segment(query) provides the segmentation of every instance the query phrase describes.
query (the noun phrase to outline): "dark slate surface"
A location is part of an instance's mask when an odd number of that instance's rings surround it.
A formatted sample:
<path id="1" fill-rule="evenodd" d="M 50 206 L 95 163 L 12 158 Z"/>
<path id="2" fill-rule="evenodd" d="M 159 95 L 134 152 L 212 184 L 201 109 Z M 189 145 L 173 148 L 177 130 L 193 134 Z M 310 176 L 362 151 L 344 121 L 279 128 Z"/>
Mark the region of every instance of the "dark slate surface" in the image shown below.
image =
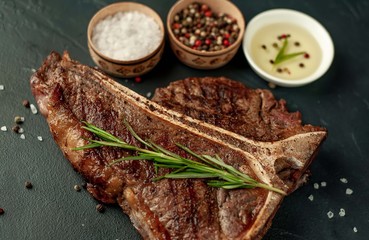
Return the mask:
<path id="1" fill-rule="evenodd" d="M 89 20 L 96 11 L 114 1 L 100 0 L 66 0 L 62 1 L 20 0 L 9 1 L 0 0 L 0 84 L 6 88 L 0 92 L 0 126 L 7 126 L 8 132 L 0 132 L 0 207 L 6 211 L 0 218 L 0 239 L 141 239 L 127 218 L 118 207 L 109 206 L 103 215 L 95 211 L 96 201 L 85 191 L 75 192 L 73 186 L 83 181 L 63 156 L 50 135 L 47 124 L 40 114 L 34 115 L 22 105 L 22 99 L 28 99 L 34 103 L 29 86 L 29 77 L 51 50 L 59 51 L 68 50 L 73 58 L 85 64 L 93 65 L 86 47 L 86 30 Z M 241 8 L 247 21 L 261 11 L 274 8 L 289 8 L 303 11 L 320 21 L 330 33 L 335 45 L 335 59 L 328 73 L 317 82 L 301 88 L 277 88 L 272 90 L 276 97 L 286 99 L 291 110 L 301 110 L 304 122 L 328 127 L 329 135 L 311 169 L 313 175 L 308 184 L 286 198 L 277 214 L 265 239 L 369 239 L 369 186 L 368 182 L 369 162 L 369 78 L 368 74 L 369 50 L 369 1 L 272 1 L 235 1 L 233 1 Z M 190 76 L 217 76 L 224 75 L 244 83 L 253 88 L 268 88 L 267 84 L 253 73 L 240 50 L 230 64 L 218 70 L 202 71 L 186 67 L 176 60 L 170 49 L 166 48 L 163 58 L 155 70 L 143 77 L 143 82 L 138 84 L 131 80 L 121 79 L 117 81 L 144 95 L 158 87 L 165 86 L 171 81 Z M 142 1 L 157 11 L 164 20 L 170 7 L 175 1 Z M 25 141 L 11 131 L 15 115 L 24 116 Z M 313 183 L 327 182 L 326 188 L 314 189 Z M 29 190 L 24 187 L 24 181 L 31 181 L 35 187 Z M 337 216 L 341 207 L 346 210 L 346 217 Z M 346 187 L 353 189 L 354 193 L 349 196 L 345 194 Z M 336 215 L 330 220 L 327 216 L 329 210 Z M 339 182 L 342 177 L 349 179 L 347 184 Z M 313 203 L 307 199 L 311 194 L 315 197 Z M 37 141 L 37 136 L 43 136 L 43 142 Z M 353 233 L 353 227 L 357 227 L 358 233 Z"/>

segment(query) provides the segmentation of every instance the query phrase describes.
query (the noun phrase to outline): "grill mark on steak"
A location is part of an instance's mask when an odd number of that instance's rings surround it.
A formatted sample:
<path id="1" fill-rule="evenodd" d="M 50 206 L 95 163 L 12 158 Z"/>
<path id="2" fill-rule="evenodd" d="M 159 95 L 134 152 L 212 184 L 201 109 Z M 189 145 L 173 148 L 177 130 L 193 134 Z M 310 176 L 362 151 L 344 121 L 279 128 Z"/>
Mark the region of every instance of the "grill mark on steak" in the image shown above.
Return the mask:
<path id="1" fill-rule="evenodd" d="M 56 53 L 52 53 L 31 79 L 31 86 L 41 112 L 45 116 L 56 141 L 75 169 L 83 175 L 89 183 L 87 188 L 96 198 L 105 202 L 117 202 L 130 217 L 134 225 L 145 239 L 186 239 L 205 235 L 207 239 L 259 239 L 266 231 L 282 199 L 280 195 L 263 189 L 239 190 L 229 191 L 207 187 L 203 180 L 163 180 L 153 183 L 149 180 L 155 175 L 152 163 L 145 161 L 128 161 L 109 167 L 105 166 L 118 156 L 130 155 L 133 153 L 113 148 L 91 149 L 87 151 L 71 151 L 72 147 L 81 146 L 87 142 L 80 137 L 92 137 L 80 127 L 82 118 L 118 136 L 130 144 L 139 144 L 127 131 L 121 123 L 124 117 L 140 136 L 151 140 L 170 150 L 182 155 L 184 154 L 174 146 L 174 142 L 184 143 L 195 152 L 202 154 L 220 154 L 226 163 L 230 164 L 253 177 L 267 183 L 272 183 L 277 187 L 288 189 L 283 182 L 275 178 L 266 167 L 275 162 L 275 157 L 287 155 L 299 165 L 304 165 L 308 155 L 315 152 L 325 135 L 319 133 L 295 136 L 277 143 L 264 143 L 256 142 L 220 128 L 197 121 L 182 114 L 165 109 L 116 83 L 99 72 L 71 60 L 66 53 L 62 58 Z M 197 199 L 201 204 L 195 203 L 186 182 L 196 185 Z M 243 144 L 254 151 L 242 151 L 239 147 Z M 294 141 L 298 145 L 305 140 L 301 147 L 288 144 Z M 275 156 L 264 159 L 263 157 L 274 154 Z M 295 154 L 295 149 L 303 152 Z M 205 213 L 211 208 L 211 214 Z M 174 189 L 177 194 L 173 194 Z"/>
<path id="2" fill-rule="evenodd" d="M 270 91 L 260 89 L 252 90 L 240 83 L 224 77 L 206 77 L 204 78 L 189 78 L 173 82 L 166 88 L 156 89 L 152 100 L 165 107 L 199 120 L 197 127 L 217 137 L 250 153 L 256 153 L 262 157 L 258 159 L 271 176 L 278 176 L 288 188 L 290 193 L 303 183 L 306 178 L 304 174 L 321 142 L 326 137 L 326 129 L 310 125 L 302 125 L 301 113 L 297 112 L 290 113 L 287 109 L 285 100 L 276 100 Z M 290 144 L 295 146 L 289 148 L 300 150 L 307 155 L 299 155 L 300 163 L 291 168 L 285 167 L 283 172 L 277 170 L 275 162 Z M 213 125 L 231 131 L 227 133 L 214 129 Z M 255 145 L 250 139 L 261 141 L 266 143 Z M 292 162 L 296 162 L 296 156 L 289 156 Z M 284 145 L 281 149 L 277 150 L 275 145 Z M 177 96 L 186 95 L 188 100 L 184 101 L 182 97 Z M 180 121 L 189 123 L 186 119 L 182 117 Z M 191 85 L 196 89 L 192 93 Z M 278 181 L 274 177 L 272 181 Z M 241 135 L 237 137 L 234 133 Z"/>

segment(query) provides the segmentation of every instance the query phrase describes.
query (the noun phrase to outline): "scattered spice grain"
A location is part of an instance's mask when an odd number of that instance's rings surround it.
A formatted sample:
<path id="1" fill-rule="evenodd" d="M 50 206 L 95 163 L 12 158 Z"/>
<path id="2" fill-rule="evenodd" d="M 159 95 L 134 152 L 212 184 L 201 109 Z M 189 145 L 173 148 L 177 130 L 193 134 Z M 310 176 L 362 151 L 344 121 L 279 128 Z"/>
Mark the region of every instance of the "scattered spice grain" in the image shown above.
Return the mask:
<path id="1" fill-rule="evenodd" d="M 341 182 L 346 184 L 347 182 L 348 184 L 348 180 L 345 178 L 340 178 L 340 180 Z"/>
<path id="2" fill-rule="evenodd" d="M 352 195 L 353 194 L 353 190 L 349 188 L 346 189 L 346 194 L 348 195 Z"/>
<path id="3" fill-rule="evenodd" d="M 5 212 L 3 208 L 0 208 L 0 215 L 3 215 Z"/>
<path id="4" fill-rule="evenodd" d="M 311 201 L 315 200 L 314 199 L 314 197 L 311 193 L 311 195 L 309 195 L 308 199 Z"/>
<path id="5" fill-rule="evenodd" d="M 7 131 L 7 127 L 6 126 L 2 126 L 0 129 L 2 130 L 0 131 L 6 132 Z"/>
<path id="6" fill-rule="evenodd" d="M 80 192 L 81 191 L 81 187 L 78 185 L 74 185 L 74 190 L 78 192 Z"/>
<path id="7" fill-rule="evenodd" d="M 25 120 L 24 117 L 18 116 L 17 115 L 14 119 L 14 122 L 17 124 L 22 124 L 24 121 Z"/>
<path id="8" fill-rule="evenodd" d="M 25 187 L 28 189 L 32 189 L 33 187 L 32 183 L 28 181 L 25 182 Z"/>
<path id="9" fill-rule="evenodd" d="M 27 108 L 30 108 L 30 102 L 27 100 L 23 100 L 22 103 L 23 106 Z"/>
<path id="10" fill-rule="evenodd" d="M 34 104 L 30 104 L 30 108 L 32 113 L 35 114 L 37 114 L 38 110 L 37 112 L 37 109 Z"/>
<path id="11" fill-rule="evenodd" d="M 16 125 L 12 127 L 12 131 L 16 133 L 19 133 L 20 127 L 17 125 Z"/>
<path id="12" fill-rule="evenodd" d="M 339 216 L 342 217 L 344 217 L 346 213 L 345 214 L 345 209 L 341 208 L 339 212 Z"/>
<path id="13" fill-rule="evenodd" d="M 103 213 L 105 210 L 105 209 L 104 205 L 100 204 L 97 204 L 96 207 L 96 211 L 101 212 L 99 213 Z"/>

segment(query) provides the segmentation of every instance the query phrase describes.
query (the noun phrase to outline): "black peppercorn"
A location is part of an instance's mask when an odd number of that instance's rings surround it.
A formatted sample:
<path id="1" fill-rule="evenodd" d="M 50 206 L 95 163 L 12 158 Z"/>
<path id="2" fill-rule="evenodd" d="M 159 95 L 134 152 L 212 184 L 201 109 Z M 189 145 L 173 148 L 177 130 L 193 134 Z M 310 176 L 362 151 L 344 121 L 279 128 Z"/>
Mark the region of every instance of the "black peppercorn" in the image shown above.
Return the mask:
<path id="1" fill-rule="evenodd" d="M 234 43 L 238 37 L 240 30 L 235 19 L 232 18 L 226 14 L 222 13 L 217 14 L 212 12 L 208 5 L 196 3 L 189 4 L 186 8 L 179 12 L 174 16 L 171 28 L 177 39 L 183 44 L 195 50 L 204 51 L 217 51 L 228 47 Z M 209 44 L 210 39 L 215 44 L 213 45 Z M 194 39 L 195 36 L 198 39 Z M 209 42 L 205 40 L 209 39 Z M 195 40 L 200 40 L 200 42 Z"/>
<path id="2" fill-rule="evenodd" d="M 80 192 L 81 191 L 81 187 L 79 185 L 75 185 L 74 188 L 75 191 Z"/>
<path id="3" fill-rule="evenodd" d="M 31 182 L 27 181 L 25 183 L 25 187 L 28 189 L 32 189 L 33 186 Z"/>
<path id="4" fill-rule="evenodd" d="M 19 116 L 17 116 L 14 118 L 14 122 L 18 124 L 22 124 L 24 122 L 24 118 Z"/>
<path id="5" fill-rule="evenodd" d="M 13 126 L 12 131 L 16 133 L 19 133 L 20 127 L 18 125 L 14 125 L 16 126 Z"/>
<path id="6" fill-rule="evenodd" d="M 30 106 L 30 102 L 27 100 L 23 100 L 22 103 L 24 107 L 29 108 Z"/>
<path id="7" fill-rule="evenodd" d="M 101 212 L 99 213 L 103 213 L 105 211 L 105 207 L 101 204 L 97 204 L 96 207 L 96 211 Z"/>

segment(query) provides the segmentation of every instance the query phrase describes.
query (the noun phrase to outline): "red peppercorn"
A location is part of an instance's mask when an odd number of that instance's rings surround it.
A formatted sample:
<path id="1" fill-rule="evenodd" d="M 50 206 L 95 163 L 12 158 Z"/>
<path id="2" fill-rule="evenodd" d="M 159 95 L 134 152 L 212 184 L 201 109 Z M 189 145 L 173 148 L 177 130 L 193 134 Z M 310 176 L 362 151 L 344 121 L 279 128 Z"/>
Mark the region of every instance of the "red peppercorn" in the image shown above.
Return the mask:
<path id="1" fill-rule="evenodd" d="M 194 46 L 198 47 L 202 45 L 202 41 L 200 40 L 196 40 L 194 44 Z"/>
<path id="2" fill-rule="evenodd" d="M 185 36 L 188 40 L 189 39 L 191 35 L 189 34 L 191 33 L 186 33 Z"/>
<path id="3" fill-rule="evenodd" d="M 210 11 L 206 11 L 205 14 L 206 17 L 211 17 L 212 16 L 212 12 Z"/>
<path id="4" fill-rule="evenodd" d="M 135 77 L 135 79 L 134 79 L 136 83 L 140 83 L 142 81 L 141 77 Z"/>
<path id="5" fill-rule="evenodd" d="M 225 39 L 223 40 L 223 44 L 226 48 L 227 47 L 230 45 L 229 40 Z"/>
<path id="6" fill-rule="evenodd" d="M 209 8 L 209 6 L 205 4 L 204 3 L 201 7 L 202 12 L 203 11 L 207 11 Z"/>
<path id="7" fill-rule="evenodd" d="M 305 53 L 304 56 L 304 58 L 309 59 L 310 57 L 311 56 L 307 53 Z"/>
<path id="8" fill-rule="evenodd" d="M 206 39 L 205 42 L 206 45 L 210 45 L 212 41 L 210 39 Z"/>
<path id="9" fill-rule="evenodd" d="M 222 36 L 227 39 L 230 37 L 230 34 L 228 33 L 226 33 Z"/>
<path id="10" fill-rule="evenodd" d="M 181 26 L 182 25 L 178 23 L 174 23 L 173 26 L 174 29 L 179 29 Z"/>

